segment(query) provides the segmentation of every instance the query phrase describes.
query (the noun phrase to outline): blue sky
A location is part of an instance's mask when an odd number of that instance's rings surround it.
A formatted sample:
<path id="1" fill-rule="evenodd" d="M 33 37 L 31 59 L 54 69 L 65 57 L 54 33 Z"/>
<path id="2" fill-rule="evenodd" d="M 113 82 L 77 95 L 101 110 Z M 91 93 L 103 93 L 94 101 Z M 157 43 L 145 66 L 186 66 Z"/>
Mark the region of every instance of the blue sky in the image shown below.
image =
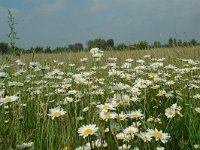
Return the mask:
<path id="1" fill-rule="evenodd" d="M 6 34 L 8 34 L 9 30 L 7 23 L 7 8 L 12 11 L 17 23 L 16 29 L 20 38 L 17 42 L 17 46 L 25 48 L 29 48 L 31 46 L 49 46 L 53 47 L 60 46 L 67 46 L 74 43 L 79 42 L 83 43 L 85 45 L 88 40 L 98 38 L 110 39 L 111 38 L 115 40 L 115 43 L 119 43 L 123 42 L 127 44 L 135 43 L 142 40 L 147 40 L 148 42 L 152 42 L 157 39 L 163 43 L 168 41 L 169 37 L 174 37 L 189 41 L 191 38 L 195 38 L 200 42 L 200 0 L 0 0 L 0 42 L 4 41 L 8 41 Z"/>

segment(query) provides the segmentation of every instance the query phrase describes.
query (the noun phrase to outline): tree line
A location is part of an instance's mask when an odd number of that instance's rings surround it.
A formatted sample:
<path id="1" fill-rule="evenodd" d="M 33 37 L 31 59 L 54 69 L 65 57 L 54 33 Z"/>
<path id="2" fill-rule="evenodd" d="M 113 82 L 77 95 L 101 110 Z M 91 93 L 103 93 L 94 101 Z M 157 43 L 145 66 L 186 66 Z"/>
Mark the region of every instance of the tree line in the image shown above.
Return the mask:
<path id="1" fill-rule="evenodd" d="M 52 48 L 49 46 L 43 47 L 41 46 L 31 47 L 28 49 L 21 48 L 17 47 L 16 46 L 15 51 L 25 53 L 30 53 L 34 52 L 39 53 L 39 52 L 48 53 L 56 52 L 69 51 L 67 52 L 74 51 L 72 52 L 86 51 L 90 50 L 92 48 L 97 47 L 103 50 L 123 50 L 127 49 L 132 50 L 140 50 L 154 48 L 169 47 L 167 48 L 178 47 L 184 47 L 195 46 L 200 45 L 200 43 L 198 43 L 196 39 L 192 39 L 189 41 L 183 41 L 180 39 L 177 40 L 176 38 L 169 38 L 168 43 L 166 44 L 161 44 L 161 42 L 157 41 L 155 41 L 151 44 L 150 44 L 146 41 L 140 41 L 134 44 L 130 44 L 128 45 L 124 43 L 116 44 L 115 44 L 113 39 L 110 39 L 106 40 L 101 38 L 97 38 L 93 40 L 88 40 L 87 45 L 87 46 L 85 49 L 82 43 L 76 43 L 67 45 L 69 46 Z M 5 42 L 1 42 L 0 45 L 0 53 L 4 54 L 9 53 L 11 53 L 13 50 L 12 45 L 9 45 L 11 44 Z"/>

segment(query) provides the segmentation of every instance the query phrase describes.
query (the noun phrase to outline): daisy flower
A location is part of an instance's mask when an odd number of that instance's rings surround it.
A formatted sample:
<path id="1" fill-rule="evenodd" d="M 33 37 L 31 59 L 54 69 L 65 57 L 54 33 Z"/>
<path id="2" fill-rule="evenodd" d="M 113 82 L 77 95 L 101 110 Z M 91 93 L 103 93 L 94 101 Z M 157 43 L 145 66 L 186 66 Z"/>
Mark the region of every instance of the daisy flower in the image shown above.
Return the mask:
<path id="1" fill-rule="evenodd" d="M 178 114 L 180 112 L 182 108 L 181 107 L 176 104 L 178 103 L 176 103 L 172 105 L 171 108 L 172 109 L 176 111 Z"/>
<path id="2" fill-rule="evenodd" d="M 131 126 L 127 127 L 124 131 L 125 134 L 131 134 L 132 135 L 138 132 L 139 131 L 138 128 Z"/>
<path id="3" fill-rule="evenodd" d="M 158 131 L 155 127 L 155 130 L 151 129 L 148 129 L 148 134 L 149 132 L 152 136 L 153 137 L 157 140 L 156 141 L 160 140 L 162 143 L 166 143 L 167 141 L 170 137 L 168 134 L 169 133 L 163 133 L 162 131 Z"/>
<path id="4" fill-rule="evenodd" d="M 102 147 L 107 147 L 108 145 L 106 141 L 99 139 L 98 138 L 95 142 L 96 147 L 99 147 L 97 148 L 104 146 Z"/>
<path id="5" fill-rule="evenodd" d="M 146 58 L 150 58 L 152 56 L 150 55 L 145 55 L 142 57 Z"/>
<path id="6" fill-rule="evenodd" d="M 128 114 L 129 118 L 136 119 L 143 118 L 144 115 L 142 114 L 140 110 L 136 110 L 138 111 L 132 111 L 132 112 Z"/>
<path id="7" fill-rule="evenodd" d="M 111 124 L 110 129 L 112 133 L 115 133 L 120 130 L 120 126 L 116 124 Z"/>
<path id="8" fill-rule="evenodd" d="M 130 58 L 128 59 L 125 60 L 125 61 L 130 63 L 134 60 Z"/>
<path id="9" fill-rule="evenodd" d="M 144 142 L 151 141 L 152 139 L 152 135 L 149 133 L 147 132 L 143 132 L 138 135 Z"/>
<path id="10" fill-rule="evenodd" d="M 156 62 L 150 65 L 153 69 L 156 69 L 163 66 L 163 63 L 161 62 Z"/>
<path id="11" fill-rule="evenodd" d="M 117 106 L 121 104 L 122 102 L 122 96 L 120 94 L 116 94 L 115 94 L 113 99 L 112 97 L 112 104 Z"/>
<path id="12" fill-rule="evenodd" d="M 123 144 L 123 145 L 118 147 L 118 150 L 127 150 L 131 149 L 131 145 Z"/>
<path id="13" fill-rule="evenodd" d="M 158 94 L 156 95 L 158 96 L 162 96 L 166 94 L 166 91 L 164 90 L 159 90 Z"/>
<path id="14" fill-rule="evenodd" d="M 176 111 L 175 110 L 171 108 L 167 108 L 165 111 L 165 116 L 166 114 L 167 118 L 173 118 L 175 115 Z"/>
<path id="15" fill-rule="evenodd" d="M 117 119 L 122 120 L 124 120 L 128 117 L 126 116 L 128 115 L 124 114 L 123 110 L 119 115 L 118 113 Z"/>
<path id="16" fill-rule="evenodd" d="M 152 72 L 147 75 L 151 78 L 158 78 L 158 77 L 157 73 L 154 73 Z"/>
<path id="17" fill-rule="evenodd" d="M 117 117 L 117 114 L 116 113 L 106 112 L 102 111 L 99 116 L 100 116 L 100 118 L 106 121 L 108 121 L 108 119 L 113 119 Z"/>
<path id="18" fill-rule="evenodd" d="M 7 103 L 15 101 L 20 97 L 14 96 L 7 96 L 4 98 L 0 98 L 0 102 L 5 103 Z"/>
<path id="19" fill-rule="evenodd" d="M 8 74 L 5 72 L 0 72 L 0 78 L 4 78 L 8 77 Z"/>
<path id="20" fill-rule="evenodd" d="M 92 149 L 99 148 L 103 146 L 103 147 L 107 147 L 109 145 L 105 142 L 107 141 L 105 141 L 98 139 L 95 141 L 89 142 L 85 144 L 86 147 L 90 150 L 91 150 L 91 145 L 92 147 Z M 85 150 L 85 149 L 84 148 L 84 150 Z"/>
<path id="21" fill-rule="evenodd" d="M 133 138 L 132 137 L 130 134 L 121 133 L 117 133 L 119 134 L 116 134 L 116 137 L 118 140 L 129 141 Z"/>
<path id="22" fill-rule="evenodd" d="M 17 148 L 23 149 L 31 147 L 34 145 L 34 142 L 29 142 L 27 143 L 22 143 L 21 145 L 17 145 Z"/>
<path id="23" fill-rule="evenodd" d="M 196 144 L 194 145 L 194 149 L 199 149 L 200 147 L 200 145 Z"/>
<path id="24" fill-rule="evenodd" d="M 79 136 L 83 136 L 83 138 L 85 138 L 90 135 L 95 135 L 98 130 L 98 127 L 96 127 L 96 124 L 90 124 L 88 125 L 84 125 L 78 129 Z"/>
<path id="25" fill-rule="evenodd" d="M 165 148 L 163 147 L 157 147 L 156 150 L 165 150 Z"/>
<path id="26" fill-rule="evenodd" d="M 115 109 L 113 105 L 109 103 L 105 103 L 103 106 L 103 104 L 95 106 L 98 108 L 102 111 L 115 110 Z"/>
<path id="27" fill-rule="evenodd" d="M 176 83 L 174 81 L 170 80 L 171 81 L 167 81 L 166 84 L 169 86 L 174 85 Z"/>
<path id="28" fill-rule="evenodd" d="M 192 97 L 195 99 L 200 100 L 200 94 L 197 94 Z"/>
<path id="29" fill-rule="evenodd" d="M 123 95 L 122 97 L 123 101 L 124 104 L 129 105 L 130 99 L 131 98 L 127 95 Z"/>
<path id="30" fill-rule="evenodd" d="M 52 120 L 56 117 L 59 117 L 66 114 L 66 110 L 65 112 L 62 108 L 58 107 L 55 107 L 57 108 L 50 109 L 49 112 L 48 116 L 51 116 Z"/>
<path id="31" fill-rule="evenodd" d="M 200 108 L 195 108 L 195 109 L 199 114 L 200 112 Z"/>

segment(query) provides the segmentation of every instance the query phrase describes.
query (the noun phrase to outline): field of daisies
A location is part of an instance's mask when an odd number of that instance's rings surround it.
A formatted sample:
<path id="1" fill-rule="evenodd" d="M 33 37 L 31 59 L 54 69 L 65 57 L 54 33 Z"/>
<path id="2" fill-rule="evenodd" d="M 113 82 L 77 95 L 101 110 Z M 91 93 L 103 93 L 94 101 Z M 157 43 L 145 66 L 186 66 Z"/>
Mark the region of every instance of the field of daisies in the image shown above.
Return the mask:
<path id="1" fill-rule="evenodd" d="M 105 52 L 97 48 L 90 49 L 90 52 L 74 53 L 50 54 L 38 54 L 35 56 L 27 54 L 19 59 L 15 56 L 1 56 L 0 63 L 0 150 L 7 150 L 30 149 L 39 150 L 89 150 L 93 149 L 106 150 L 181 150 L 200 149 L 200 47 L 189 50 L 185 48 L 158 50 L 139 51 L 133 52 L 128 51 L 114 52 Z"/>

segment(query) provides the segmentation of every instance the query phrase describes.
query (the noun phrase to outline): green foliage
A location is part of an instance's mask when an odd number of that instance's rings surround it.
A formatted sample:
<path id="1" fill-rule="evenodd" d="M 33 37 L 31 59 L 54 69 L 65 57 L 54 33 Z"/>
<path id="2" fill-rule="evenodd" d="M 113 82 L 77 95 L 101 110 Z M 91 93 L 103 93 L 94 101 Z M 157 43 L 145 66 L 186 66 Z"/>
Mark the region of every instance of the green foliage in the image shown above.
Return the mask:
<path id="1" fill-rule="evenodd" d="M 44 50 L 45 53 L 51 53 L 52 51 L 50 46 L 47 46 Z"/>
<path id="2" fill-rule="evenodd" d="M 16 40 L 20 39 L 19 38 L 18 36 L 17 38 L 17 32 L 15 28 L 16 24 L 17 24 L 14 17 L 13 17 L 12 13 L 8 8 L 8 24 L 10 31 L 8 35 L 9 41 L 9 43 L 12 49 L 12 52 L 18 53 L 16 51 Z"/>
<path id="3" fill-rule="evenodd" d="M 36 46 L 34 49 L 34 50 L 36 53 L 41 52 L 45 51 L 43 50 L 45 49 L 41 46 Z"/>
<path id="4" fill-rule="evenodd" d="M 118 44 L 115 48 L 115 50 L 120 50 L 120 51 L 124 50 L 128 48 L 126 44 L 122 43 L 120 44 Z"/>
<path id="5" fill-rule="evenodd" d="M 193 38 L 190 42 L 190 43 L 192 46 L 196 46 L 197 45 L 197 41 L 194 39 Z"/>
<path id="6" fill-rule="evenodd" d="M 103 50 L 107 49 L 107 43 L 104 39 L 98 38 L 97 39 L 91 40 L 90 39 L 87 43 L 88 49 L 94 48 L 97 47 L 101 49 L 105 49 Z"/>
<path id="7" fill-rule="evenodd" d="M 83 44 L 81 43 L 74 43 L 76 44 L 72 44 L 68 45 L 68 50 L 73 51 L 79 51 L 83 50 Z"/>
<path id="8" fill-rule="evenodd" d="M 160 42 L 158 41 L 154 41 L 153 46 L 155 48 L 161 48 L 162 46 Z"/>
<path id="9" fill-rule="evenodd" d="M 171 47 L 173 47 L 173 39 L 171 38 L 169 38 L 168 42 L 168 46 Z"/>
<path id="10" fill-rule="evenodd" d="M 181 39 L 179 39 L 177 45 L 178 46 L 182 46 L 183 44 Z"/>
<path id="11" fill-rule="evenodd" d="M 146 41 L 141 41 L 136 44 L 135 45 L 136 49 L 140 49 L 141 50 L 149 48 L 148 47 L 148 42 Z"/>
<path id="12" fill-rule="evenodd" d="M 177 41 L 175 37 L 173 40 L 173 46 L 177 47 L 175 46 L 177 46 Z"/>
<path id="13" fill-rule="evenodd" d="M 5 54 L 9 52 L 9 50 L 8 43 L 2 42 L 0 44 L 0 53 Z"/>
<path id="14" fill-rule="evenodd" d="M 114 46 L 114 40 L 112 39 L 111 39 L 107 40 L 106 44 L 107 42 L 107 47 L 109 48 L 113 48 Z"/>

